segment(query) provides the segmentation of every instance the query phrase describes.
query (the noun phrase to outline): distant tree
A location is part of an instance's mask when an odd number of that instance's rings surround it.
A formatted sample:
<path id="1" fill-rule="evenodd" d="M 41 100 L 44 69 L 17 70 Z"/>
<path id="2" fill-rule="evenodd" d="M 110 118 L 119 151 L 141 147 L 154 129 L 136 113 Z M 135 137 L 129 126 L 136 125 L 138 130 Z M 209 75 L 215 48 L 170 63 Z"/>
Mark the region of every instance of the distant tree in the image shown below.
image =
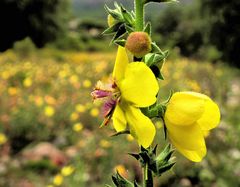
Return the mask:
<path id="1" fill-rule="evenodd" d="M 222 53 L 222 58 L 230 64 L 234 65 L 240 68 L 240 0 L 201 0 L 201 8 L 203 15 L 204 19 L 208 20 L 209 32 L 209 42 L 215 45 Z"/>
<path id="2" fill-rule="evenodd" d="M 54 41 L 60 33 L 64 31 L 65 24 L 67 19 L 68 11 L 69 5 L 68 7 L 69 0 L 1 0 L 0 3 L 0 51 L 4 51 L 12 46 L 15 41 L 20 40 L 28 36 L 30 37 L 37 47 L 43 47 L 47 42 Z"/>

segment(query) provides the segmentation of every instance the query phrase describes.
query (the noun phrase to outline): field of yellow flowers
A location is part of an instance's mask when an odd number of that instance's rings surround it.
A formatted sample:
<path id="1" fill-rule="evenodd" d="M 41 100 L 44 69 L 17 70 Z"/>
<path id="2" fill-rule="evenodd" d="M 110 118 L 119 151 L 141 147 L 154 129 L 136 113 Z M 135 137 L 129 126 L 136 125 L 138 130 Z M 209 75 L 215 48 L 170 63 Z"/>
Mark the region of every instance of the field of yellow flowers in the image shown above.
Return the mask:
<path id="1" fill-rule="evenodd" d="M 131 137 L 125 135 L 112 139 L 114 132 L 111 127 L 99 129 L 102 120 L 100 103 L 93 103 L 90 93 L 98 79 L 107 80 L 111 73 L 115 57 L 113 53 L 88 53 L 66 52 L 45 49 L 25 54 L 10 50 L 0 55 L 0 186 L 19 187 L 51 187 L 56 186 L 71 187 L 90 186 L 95 187 L 111 183 L 111 174 L 117 169 L 125 177 L 141 180 L 140 169 L 134 159 L 129 157 L 127 153 L 137 151 L 138 147 Z M 240 171 L 240 142 L 239 138 L 240 128 L 240 119 L 239 115 L 240 109 L 240 75 L 239 71 L 221 64 L 212 64 L 205 62 L 197 62 L 193 60 L 180 58 L 167 60 L 162 69 L 165 81 L 160 82 L 160 89 L 169 91 L 160 93 L 160 99 L 165 100 L 171 91 L 190 90 L 204 93 L 214 98 L 220 106 L 222 114 L 222 121 L 219 128 L 215 130 L 206 140 L 209 148 L 207 157 L 202 163 L 194 164 L 189 162 L 176 153 L 176 155 L 180 161 L 168 174 L 163 176 L 160 181 L 156 181 L 156 185 L 175 186 L 234 186 L 239 183 Z M 162 130 L 159 130 L 159 139 L 155 139 L 160 146 L 164 145 Z M 157 129 L 162 129 L 162 124 L 156 120 Z M 129 173 L 136 173 L 131 177 Z M 123 151 L 127 152 L 122 156 Z"/>

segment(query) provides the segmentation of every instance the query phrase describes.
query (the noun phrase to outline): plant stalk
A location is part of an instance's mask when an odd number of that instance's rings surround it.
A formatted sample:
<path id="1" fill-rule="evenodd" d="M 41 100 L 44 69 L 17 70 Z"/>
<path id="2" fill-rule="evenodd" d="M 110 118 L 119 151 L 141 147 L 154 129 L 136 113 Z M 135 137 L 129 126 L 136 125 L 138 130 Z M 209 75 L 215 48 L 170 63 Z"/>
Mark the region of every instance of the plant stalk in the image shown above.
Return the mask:
<path id="1" fill-rule="evenodd" d="M 143 31 L 144 27 L 144 4 L 143 0 L 135 0 L 135 10 L 136 18 L 135 27 L 135 31 Z"/>
<path id="2" fill-rule="evenodd" d="M 152 171 L 148 169 L 148 164 L 146 163 L 143 169 L 143 187 L 153 187 L 153 180 Z"/>

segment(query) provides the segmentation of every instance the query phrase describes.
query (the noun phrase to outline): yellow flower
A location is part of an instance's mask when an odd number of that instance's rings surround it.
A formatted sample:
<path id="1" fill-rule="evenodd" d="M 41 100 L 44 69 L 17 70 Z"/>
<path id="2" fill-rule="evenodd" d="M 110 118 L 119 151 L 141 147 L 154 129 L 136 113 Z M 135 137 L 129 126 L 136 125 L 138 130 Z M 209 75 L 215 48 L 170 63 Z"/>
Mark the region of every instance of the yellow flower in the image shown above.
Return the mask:
<path id="1" fill-rule="evenodd" d="M 62 185 L 63 181 L 63 176 L 60 174 L 59 174 L 55 176 L 53 180 L 53 184 L 56 186 L 58 186 Z"/>
<path id="2" fill-rule="evenodd" d="M 70 166 L 66 166 L 61 169 L 61 174 L 64 176 L 68 176 L 72 174 L 74 172 L 75 168 L 73 166 L 69 165 Z"/>
<path id="3" fill-rule="evenodd" d="M 90 111 L 90 115 L 93 117 L 95 117 L 99 115 L 99 111 L 98 108 L 92 108 Z"/>
<path id="4" fill-rule="evenodd" d="M 75 132 L 79 132 L 83 129 L 83 125 L 81 123 L 77 123 L 72 126 L 74 127 L 72 127 Z"/>
<path id="5" fill-rule="evenodd" d="M 83 81 L 83 85 L 86 89 L 87 88 L 91 87 L 92 84 L 90 80 L 87 79 Z"/>
<path id="6" fill-rule="evenodd" d="M 208 131 L 214 128 L 219 124 L 220 120 L 220 112 L 217 104 L 212 101 L 208 96 L 199 93 L 193 92 L 178 92 L 173 94 L 167 106 L 164 118 L 166 126 L 168 132 L 168 136 L 172 143 L 180 153 L 181 153 L 190 160 L 196 162 L 200 162 L 207 152 L 204 137 L 206 135 L 206 131 Z"/>
<path id="7" fill-rule="evenodd" d="M 126 130 L 128 124 L 129 129 L 132 136 L 137 140 L 139 144 L 146 148 L 150 146 L 154 138 L 155 134 L 155 128 L 151 120 L 142 113 L 139 107 L 146 107 L 150 106 L 156 102 L 156 95 L 159 89 L 158 83 L 154 75 L 149 67 L 145 63 L 141 62 L 135 62 L 129 63 L 127 54 L 125 48 L 119 46 L 116 60 L 115 65 L 113 72 L 113 83 L 105 85 L 100 82 L 97 84 L 95 89 L 92 93 L 93 99 L 100 98 L 108 98 L 104 106 L 103 110 L 105 118 L 103 125 L 106 125 L 109 121 L 112 116 L 113 120 L 113 124 L 116 131 L 118 132 Z"/>
<path id="8" fill-rule="evenodd" d="M 44 112 L 46 116 L 50 117 L 54 115 L 55 113 L 55 112 L 54 108 L 50 106 L 46 106 L 44 109 Z"/>
<path id="9" fill-rule="evenodd" d="M 23 83 L 24 87 L 30 87 L 32 84 L 32 79 L 28 77 L 29 78 L 24 79 Z"/>
<path id="10" fill-rule="evenodd" d="M 5 134 L 1 133 L 0 134 L 0 145 L 1 145 L 7 142 L 7 138 Z"/>

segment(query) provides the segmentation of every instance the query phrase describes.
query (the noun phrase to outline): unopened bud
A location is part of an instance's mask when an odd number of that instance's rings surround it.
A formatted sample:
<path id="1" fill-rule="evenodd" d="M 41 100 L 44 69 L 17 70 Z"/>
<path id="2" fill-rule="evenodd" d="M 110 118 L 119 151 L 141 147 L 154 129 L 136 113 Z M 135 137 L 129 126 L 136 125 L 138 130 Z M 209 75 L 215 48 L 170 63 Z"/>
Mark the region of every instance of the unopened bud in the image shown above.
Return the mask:
<path id="1" fill-rule="evenodd" d="M 107 18 L 108 26 L 111 27 L 115 24 L 116 24 L 116 21 L 113 16 L 109 14 Z"/>
<path id="2" fill-rule="evenodd" d="M 136 57 L 138 58 L 142 57 L 151 51 L 151 39 L 147 33 L 145 32 L 133 32 L 128 36 L 125 47 Z"/>

